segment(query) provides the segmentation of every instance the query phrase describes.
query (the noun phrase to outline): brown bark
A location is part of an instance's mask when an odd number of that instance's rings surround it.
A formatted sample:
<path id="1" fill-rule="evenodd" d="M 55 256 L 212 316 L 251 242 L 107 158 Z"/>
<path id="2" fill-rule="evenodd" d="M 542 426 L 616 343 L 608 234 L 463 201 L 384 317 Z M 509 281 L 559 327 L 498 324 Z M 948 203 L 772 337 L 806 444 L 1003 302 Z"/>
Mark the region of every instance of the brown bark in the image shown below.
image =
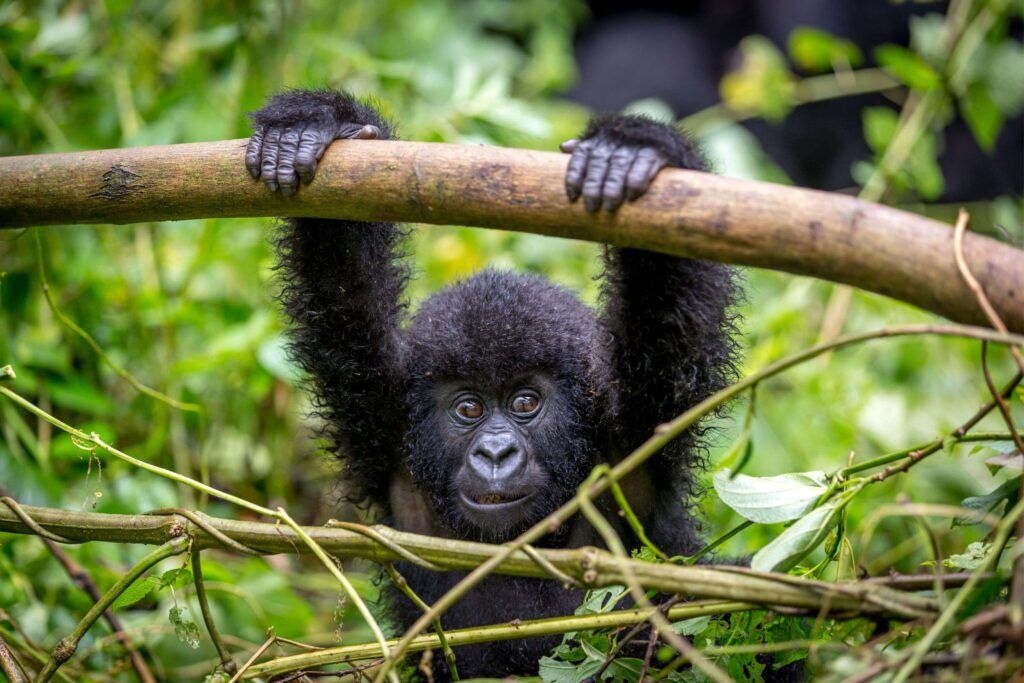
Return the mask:
<path id="1" fill-rule="evenodd" d="M 407 142 L 339 141 L 327 152 L 316 181 L 291 198 L 272 194 L 247 175 L 243 163 L 244 139 L 219 142 L 61 154 L 0 158 L 0 227 L 79 223 L 119 223 L 211 217 L 302 216 L 389 220 L 499 228 L 630 246 L 818 277 L 891 296 L 963 323 L 988 324 L 975 298 L 957 272 L 950 226 L 927 218 L 841 195 L 672 169 L 662 172 L 646 196 L 615 214 L 588 215 L 580 204 L 569 204 L 562 189 L 566 155 L 502 148 Z M 983 236 L 969 233 L 964 242 L 967 263 L 1010 330 L 1024 333 L 1024 251 Z"/>

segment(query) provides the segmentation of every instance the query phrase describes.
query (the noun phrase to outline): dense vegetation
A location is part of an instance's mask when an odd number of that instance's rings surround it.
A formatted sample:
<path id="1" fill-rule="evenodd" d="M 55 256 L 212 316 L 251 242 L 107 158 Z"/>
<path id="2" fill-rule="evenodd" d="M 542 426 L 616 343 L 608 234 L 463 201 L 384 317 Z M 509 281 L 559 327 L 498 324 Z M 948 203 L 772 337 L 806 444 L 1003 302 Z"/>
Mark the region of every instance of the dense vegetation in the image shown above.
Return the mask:
<path id="1" fill-rule="evenodd" d="M 411 0 L 296 5 L 243 0 L 206 9 L 186 0 L 80 3 L 12 1 L 0 6 L 0 155 L 225 139 L 248 135 L 245 113 L 258 107 L 268 92 L 290 85 L 330 84 L 373 95 L 400 120 L 405 138 L 551 149 L 580 130 L 589 113 L 559 96 L 573 81 L 572 35 L 587 11 L 577 3 Z M 266 220 L 200 220 L 119 227 L 53 228 L 0 233 L 0 365 L 12 364 L 18 377 L 6 385 L 51 414 L 138 457 L 268 507 L 284 506 L 302 524 L 358 516 L 336 504 L 331 463 L 319 456 L 303 416 L 307 406 L 294 369 L 283 355 Z M 978 2 L 964 13 L 963 34 L 975 27 L 975 47 L 951 67 L 939 45 L 950 20 L 934 14 L 914 25 L 914 51 L 893 46 L 865 56 L 840 38 L 805 29 L 780 48 L 754 36 L 743 44 L 744 63 L 721 84 L 724 105 L 689 119 L 722 173 L 786 181 L 736 119 L 749 116 L 778 119 L 800 104 L 799 80 L 876 60 L 889 76 L 893 106 L 865 109 L 863 133 L 875 154 L 852 169 L 865 194 L 952 221 L 957 207 L 925 203 L 941 194 L 942 130 L 959 111 L 984 149 L 1024 104 L 1024 48 L 1006 32 L 1024 13 L 1021 3 Z M 944 438 L 989 398 L 976 341 L 920 336 L 851 347 L 798 367 L 759 386 L 755 404 L 738 403 L 711 458 L 722 497 L 705 497 L 710 537 L 743 523 L 743 503 L 729 500 L 725 466 L 752 476 L 825 471 Z M 909 472 L 866 488 L 850 501 L 837 532 L 799 562 L 793 572 L 826 579 L 928 571 L 937 564 L 955 572 L 979 567 L 992 525 L 955 516 L 962 501 L 1000 516 L 1016 504 L 1022 457 L 1006 437 L 958 445 L 952 440 Z M 23 504 L 133 514 L 160 507 L 201 507 L 215 517 L 239 517 L 239 509 L 91 450 L 6 400 L 0 400 L 0 487 Z M 268 627 L 283 637 L 323 646 L 372 640 L 351 601 L 340 600 L 337 582 L 312 558 L 280 555 L 262 559 L 208 551 L 202 568 L 219 630 L 241 663 L 265 640 Z M 842 293 L 828 283 L 752 270 L 744 312 L 745 374 L 817 342 L 823 327 L 854 331 L 937 319 L 907 305 L 857 291 L 842 312 Z M 539 272 L 595 298 L 596 245 L 496 231 L 431 226 L 415 233 L 413 301 L 458 276 L 489 266 Z M 0 535 L 0 635 L 24 652 L 49 650 L 92 605 L 37 539 Z M 203 631 L 189 572 L 157 573 L 117 614 L 162 678 L 201 680 L 218 662 Z M 763 611 L 680 626 L 701 648 L 812 639 L 857 645 L 872 635 L 875 623 L 766 618 Z M 131 666 L 103 626 L 95 627 L 67 667 L 73 680 L 128 680 Z M 567 641 L 548 664 L 546 679 L 575 680 L 594 674 L 609 648 L 604 632 Z M 149 548 L 88 543 L 67 550 L 104 590 Z M 971 204 L 972 229 L 1020 244 L 1024 238 L 1020 196 Z M 780 523 L 751 525 L 719 547 L 726 557 L 755 554 L 781 533 Z M 839 647 L 813 651 L 814 669 L 840 677 L 865 671 L 871 662 Z M 738 679 L 760 676 L 765 663 L 742 649 L 712 659 Z M 1006 350 L 992 346 L 987 356 L 998 385 L 1017 369 Z M 363 596 L 374 596 L 368 565 L 356 562 L 348 571 Z M 1006 588 L 988 586 L 957 618 L 979 611 Z M 893 636 L 897 645 L 920 638 L 928 624 L 916 623 Z M 994 411 L 975 430 L 1006 433 L 1006 422 Z M 803 496 L 823 485 L 813 473 L 793 485 Z M 604 675 L 635 680 L 639 670 L 625 662 Z M 1018 426 L 1024 418 L 1024 392 L 1009 401 Z M 665 107 L 648 99 L 634 109 L 659 114 Z M 806 658 L 808 648 L 795 648 L 777 662 Z M 885 160 L 896 140 L 902 150 L 898 163 Z M 921 110 L 920 116 L 899 118 L 900 105 Z M 161 571 L 183 566 L 175 557 Z"/>

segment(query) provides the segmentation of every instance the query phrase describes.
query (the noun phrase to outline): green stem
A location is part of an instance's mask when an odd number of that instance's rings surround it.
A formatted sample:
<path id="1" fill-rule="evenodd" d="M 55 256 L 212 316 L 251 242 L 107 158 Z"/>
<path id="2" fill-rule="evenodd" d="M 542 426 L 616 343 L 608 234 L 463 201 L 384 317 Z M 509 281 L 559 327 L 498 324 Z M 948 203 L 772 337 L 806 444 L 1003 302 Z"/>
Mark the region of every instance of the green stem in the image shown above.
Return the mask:
<path id="1" fill-rule="evenodd" d="M 455 647 L 472 644 L 537 637 L 576 631 L 630 626 L 646 621 L 651 610 L 635 608 L 591 615 L 558 617 L 452 630 L 446 632 L 449 643 Z M 377 643 L 360 643 L 282 657 L 253 666 L 246 674 L 246 678 L 269 677 L 289 672 L 344 662 L 379 658 L 382 653 Z M 670 609 L 666 616 L 671 621 L 760 609 L 752 604 L 732 601 L 705 601 L 680 604 Z M 440 647 L 436 633 L 415 637 L 407 652 L 417 652 Z M 398 644 L 398 639 L 387 641 L 393 647 Z"/>
<path id="2" fill-rule="evenodd" d="M 190 539 L 186 536 L 179 536 L 158 547 L 129 569 L 127 573 L 118 580 L 87 613 L 68 636 L 63 637 L 54 648 L 48 661 L 35 679 L 36 683 L 43 683 L 50 681 L 62 664 L 72 657 L 85 634 L 115 600 L 148 570 L 164 559 L 187 551 Z"/>
<path id="3" fill-rule="evenodd" d="M 209 605 L 202 571 L 201 552 L 198 548 L 193 548 L 191 561 L 196 595 L 207 630 L 220 659 L 223 671 L 230 675 L 237 671 L 237 667 L 228 650 L 222 640 L 211 612 Z"/>
<path id="4" fill-rule="evenodd" d="M 980 582 L 984 574 L 991 571 L 995 568 L 1002 551 L 1015 527 L 1017 519 L 1024 513 L 1024 499 L 1021 499 L 999 523 L 991 548 L 985 559 L 951 601 L 922 639 L 915 644 L 908 660 L 893 679 L 892 683 L 904 683 L 917 671 L 926 655 L 936 641 L 943 636 L 952 620 Z"/>
<path id="5" fill-rule="evenodd" d="M 926 444 L 922 444 L 895 452 L 876 457 L 839 470 L 833 475 L 834 477 L 845 478 L 849 476 L 866 470 L 885 465 L 901 460 L 912 453 L 919 452 L 935 446 L 936 440 Z M 959 437 L 955 437 L 956 443 L 982 442 L 987 441 L 1011 440 L 1013 436 L 1008 433 L 994 432 L 981 432 L 972 434 L 965 434 Z M 943 440 L 939 439 L 938 442 L 941 449 Z"/>
<path id="6" fill-rule="evenodd" d="M 659 610 L 653 608 L 643 588 L 640 584 L 628 560 L 628 554 L 620 538 L 611 525 L 598 511 L 588 494 L 588 490 L 591 484 L 608 475 L 608 465 L 596 467 L 590 476 L 579 488 L 578 498 L 582 512 L 602 538 L 609 550 L 618 559 L 621 570 L 635 603 L 639 606 L 648 610 L 648 619 L 656 630 L 651 637 L 655 638 L 657 633 L 678 652 L 683 655 L 707 676 L 717 683 L 731 683 L 731 678 L 695 649 L 691 643 L 671 629 L 671 624 Z"/>
<path id="7" fill-rule="evenodd" d="M 399 573 L 392 562 L 385 562 L 384 567 L 391 578 L 393 584 L 400 590 L 419 608 L 425 612 L 430 608 L 415 592 L 408 583 L 404 576 Z M 456 657 L 449 643 L 439 618 L 434 623 L 434 630 L 437 636 L 452 678 L 456 681 L 460 680 L 456 664 Z"/>
<path id="8" fill-rule="evenodd" d="M 730 530 L 721 535 L 709 544 L 693 555 L 684 558 L 685 564 L 695 564 L 699 559 L 747 528 L 755 523 L 749 520 L 746 520 Z"/>

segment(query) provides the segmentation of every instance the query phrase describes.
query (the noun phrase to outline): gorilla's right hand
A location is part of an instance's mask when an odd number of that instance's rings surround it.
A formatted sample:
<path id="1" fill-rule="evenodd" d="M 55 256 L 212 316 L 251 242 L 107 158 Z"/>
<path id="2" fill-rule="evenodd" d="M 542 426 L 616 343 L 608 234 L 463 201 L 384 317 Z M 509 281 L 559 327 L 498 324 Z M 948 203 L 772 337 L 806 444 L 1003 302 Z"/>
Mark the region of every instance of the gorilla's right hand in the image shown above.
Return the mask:
<path id="1" fill-rule="evenodd" d="M 324 106 L 317 93 L 308 93 L 308 100 L 303 101 L 299 98 L 306 93 L 294 91 L 273 98 L 267 106 L 252 115 L 254 130 L 247 146 L 245 157 L 246 168 L 254 179 L 262 178 L 267 189 L 289 195 L 297 191 L 300 181 L 308 184 L 314 177 L 318 163 L 328 146 L 336 139 L 377 139 L 381 137 L 381 129 L 376 125 L 341 120 Z"/>

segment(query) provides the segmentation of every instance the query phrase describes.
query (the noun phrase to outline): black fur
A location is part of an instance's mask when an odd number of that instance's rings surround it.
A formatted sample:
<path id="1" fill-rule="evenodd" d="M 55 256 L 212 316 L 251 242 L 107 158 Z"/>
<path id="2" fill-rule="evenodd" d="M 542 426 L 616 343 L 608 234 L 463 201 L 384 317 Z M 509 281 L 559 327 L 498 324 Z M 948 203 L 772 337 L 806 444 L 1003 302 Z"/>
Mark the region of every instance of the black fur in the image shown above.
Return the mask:
<path id="1" fill-rule="evenodd" d="M 566 501 L 597 462 L 621 459 L 650 436 L 655 428 L 728 383 L 734 377 L 734 320 L 730 312 L 738 292 L 734 273 L 726 266 L 634 250 L 609 248 L 605 259 L 602 312 L 597 316 L 573 294 L 539 277 L 487 270 L 431 296 L 408 322 L 401 294 L 409 275 L 397 247 L 403 231 L 391 224 L 289 218 L 278 235 L 283 306 L 293 323 L 291 354 L 309 374 L 331 451 L 341 457 L 349 495 L 400 527 L 456 537 L 503 541 L 522 531 L 520 527 L 504 529 L 500 538 L 487 537 L 461 516 L 453 497 L 453 473 L 463 453 L 446 431 L 437 404 L 438 388 L 452 381 L 495 386 L 530 373 L 541 373 L 556 385 L 550 418 L 528 435 L 542 459 L 548 481 L 529 516 L 532 523 Z M 699 524 L 690 507 L 694 488 L 691 472 L 702 465 L 705 426 L 698 426 L 669 446 L 634 477 L 638 510 L 652 539 L 670 553 L 690 553 L 699 547 Z M 581 596 L 550 581 L 491 576 L 442 618 L 446 629 L 571 613 Z M 258 133 L 270 126 L 376 125 L 386 138 L 393 129 L 372 107 L 340 93 L 292 91 L 276 97 L 252 117 Z M 583 138 L 604 145 L 653 148 L 671 166 L 702 170 L 707 166 L 693 144 L 673 128 L 641 117 L 605 116 L 593 119 Z M 460 673 L 466 676 L 529 674 L 557 638 L 507 642 L 456 649 Z M 405 566 L 410 584 L 428 603 L 438 599 L 462 574 L 439 574 Z M 600 541 L 584 522 L 577 520 L 545 538 L 544 545 L 567 547 Z M 412 525 L 406 501 L 393 488 L 403 475 L 409 475 L 427 510 Z M 387 605 L 401 628 L 409 625 L 420 613 L 405 597 L 390 591 Z M 434 657 L 435 670 L 444 669 L 441 657 Z"/>

